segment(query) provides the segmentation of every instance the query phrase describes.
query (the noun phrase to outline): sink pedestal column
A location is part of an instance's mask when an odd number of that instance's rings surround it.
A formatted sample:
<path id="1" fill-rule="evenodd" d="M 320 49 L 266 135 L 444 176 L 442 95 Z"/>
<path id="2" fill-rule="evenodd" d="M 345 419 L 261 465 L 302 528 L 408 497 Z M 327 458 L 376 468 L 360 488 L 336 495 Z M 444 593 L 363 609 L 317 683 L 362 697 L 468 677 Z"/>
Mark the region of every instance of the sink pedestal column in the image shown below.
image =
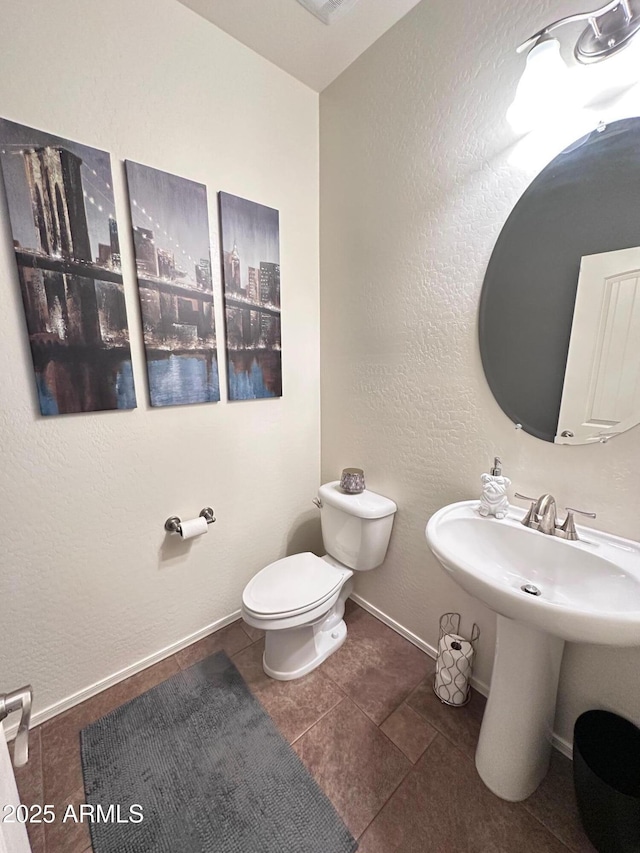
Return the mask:
<path id="1" fill-rule="evenodd" d="M 549 763 L 559 675 L 564 646 L 564 640 L 497 614 L 497 641 L 490 692 L 482 724 L 476 755 L 476 765 L 479 775 L 490 790 L 498 796 L 508 801 L 521 801 L 533 793 L 547 773 Z"/>

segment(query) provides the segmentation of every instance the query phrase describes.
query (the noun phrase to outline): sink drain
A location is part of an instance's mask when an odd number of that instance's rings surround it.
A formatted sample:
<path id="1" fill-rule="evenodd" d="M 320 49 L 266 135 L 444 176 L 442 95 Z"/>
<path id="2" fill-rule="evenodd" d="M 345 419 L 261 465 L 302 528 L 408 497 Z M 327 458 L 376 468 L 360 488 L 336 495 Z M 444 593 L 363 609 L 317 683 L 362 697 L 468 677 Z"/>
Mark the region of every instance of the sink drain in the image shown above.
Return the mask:
<path id="1" fill-rule="evenodd" d="M 521 590 L 526 593 L 532 595 L 537 596 L 541 596 L 541 590 L 533 584 L 525 584 L 521 586 Z"/>

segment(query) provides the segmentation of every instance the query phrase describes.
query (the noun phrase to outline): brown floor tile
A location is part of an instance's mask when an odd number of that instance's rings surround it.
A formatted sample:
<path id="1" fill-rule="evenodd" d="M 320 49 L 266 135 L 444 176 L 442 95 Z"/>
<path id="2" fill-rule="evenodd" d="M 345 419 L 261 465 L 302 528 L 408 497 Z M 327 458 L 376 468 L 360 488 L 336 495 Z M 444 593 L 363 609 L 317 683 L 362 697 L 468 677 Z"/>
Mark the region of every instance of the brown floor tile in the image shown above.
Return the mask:
<path id="1" fill-rule="evenodd" d="M 432 726 L 444 735 L 471 758 L 474 757 L 486 700 L 481 694 L 472 689 L 472 699 L 467 705 L 460 707 L 453 707 L 442 703 L 432 690 L 433 676 L 431 673 L 411 694 L 406 701 L 411 708 L 418 713 Z"/>
<path id="2" fill-rule="evenodd" d="M 252 642 L 240 621 L 236 621 L 178 652 L 175 656 L 182 670 L 219 651 L 225 651 L 230 657 L 247 646 Z"/>
<path id="3" fill-rule="evenodd" d="M 82 786 L 82 775 L 79 744 L 79 733 L 81 729 L 128 701 L 140 695 L 178 672 L 180 667 L 172 656 L 102 692 L 47 722 L 41 727 L 42 747 L 42 762 L 44 797 L 46 803 L 51 803 L 70 795 Z"/>
<path id="4" fill-rule="evenodd" d="M 29 736 L 29 756 L 27 764 L 18 768 L 14 767 L 14 773 L 21 803 L 29 807 L 35 805 L 44 806 L 43 793 L 41 738 L 41 727 L 31 729 Z M 45 849 L 44 827 L 43 823 L 27 823 L 27 829 L 30 843 L 33 853 L 44 853 Z M 10 754 L 13 759 L 15 741 L 9 744 Z"/>
<path id="5" fill-rule="evenodd" d="M 416 712 L 403 702 L 383 723 L 380 728 L 401 751 L 415 764 L 436 736 L 438 732 L 430 725 Z"/>
<path id="6" fill-rule="evenodd" d="M 83 726 L 74 727 L 61 725 L 53 728 L 43 735 L 43 782 L 45 803 L 59 802 L 64 796 L 69 796 L 83 784 L 82 768 L 81 764 L 79 732 Z"/>
<path id="7" fill-rule="evenodd" d="M 87 847 L 91 848 L 91 841 L 88 823 L 84 822 L 76 822 L 72 819 L 64 820 L 66 811 L 69 806 L 73 806 L 74 813 L 79 820 L 78 806 L 84 802 L 84 786 L 80 786 L 69 796 L 65 796 L 53 802 L 56 815 L 56 821 L 45 826 L 46 848 L 47 853 L 86 853 Z"/>
<path id="8" fill-rule="evenodd" d="M 377 725 L 392 713 L 435 665 L 433 661 L 419 649 L 361 608 L 352 603 L 346 616 L 348 632 L 345 644 L 322 665 L 321 670 L 330 676 L 345 692 Z"/>
<path id="9" fill-rule="evenodd" d="M 375 816 L 411 767 L 408 760 L 350 700 L 345 699 L 293 745 L 295 749 L 332 802 L 354 836 L 358 836 Z"/>
<path id="10" fill-rule="evenodd" d="M 362 836 L 358 853 L 473 853 L 567 853 L 566 848 L 519 804 L 508 803 L 494 796 L 480 780 L 471 761 L 444 738 L 438 736 Z"/>
<path id="11" fill-rule="evenodd" d="M 243 629 L 253 643 L 265 636 L 265 631 L 247 624 L 244 620 L 241 624 Z"/>
<path id="12" fill-rule="evenodd" d="M 333 682 L 317 670 L 302 678 L 291 681 L 277 681 L 268 677 L 263 671 L 262 660 L 265 642 L 259 641 L 232 657 L 234 663 L 252 691 L 272 718 L 280 730 L 290 743 L 297 739 L 343 699 L 343 695 Z"/>
<path id="13" fill-rule="evenodd" d="M 46 849 L 45 832 L 45 826 L 41 823 L 29 823 L 27 826 L 27 831 L 32 853 L 45 853 Z"/>
<path id="14" fill-rule="evenodd" d="M 524 807 L 560 839 L 573 853 L 596 853 L 594 849 L 583 831 L 578 812 L 574 787 L 572 762 L 554 749 L 552 754 L 549 773 L 535 793 L 523 803 Z"/>
<path id="15" fill-rule="evenodd" d="M 350 614 L 362 609 L 352 598 L 348 598 L 345 603 L 345 617 L 350 615 Z"/>

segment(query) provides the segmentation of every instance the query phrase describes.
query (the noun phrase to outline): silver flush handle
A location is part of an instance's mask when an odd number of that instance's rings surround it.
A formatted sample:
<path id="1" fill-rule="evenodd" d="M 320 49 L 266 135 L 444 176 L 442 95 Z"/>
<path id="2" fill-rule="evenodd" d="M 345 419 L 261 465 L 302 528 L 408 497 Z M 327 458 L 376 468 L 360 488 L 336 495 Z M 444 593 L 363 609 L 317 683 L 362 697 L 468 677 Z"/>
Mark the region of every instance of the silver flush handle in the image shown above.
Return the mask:
<path id="1" fill-rule="evenodd" d="M 18 690 L 7 694 L 0 694 L 0 721 L 7 717 L 11 712 L 21 711 L 21 715 L 14 745 L 14 766 L 19 767 L 24 766 L 28 760 L 28 747 L 29 729 L 32 705 L 32 687 L 28 685 Z"/>
<path id="2" fill-rule="evenodd" d="M 322 509 L 323 504 L 320 498 L 316 497 L 317 498 L 312 499 L 312 503 L 319 509 Z"/>

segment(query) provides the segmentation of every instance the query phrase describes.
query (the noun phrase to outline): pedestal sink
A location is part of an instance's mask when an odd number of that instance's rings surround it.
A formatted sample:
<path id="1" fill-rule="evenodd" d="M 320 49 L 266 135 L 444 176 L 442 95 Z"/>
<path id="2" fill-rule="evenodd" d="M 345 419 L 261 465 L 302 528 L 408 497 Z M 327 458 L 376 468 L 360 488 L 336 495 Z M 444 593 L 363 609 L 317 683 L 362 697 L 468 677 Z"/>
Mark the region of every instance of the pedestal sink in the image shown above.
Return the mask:
<path id="1" fill-rule="evenodd" d="M 491 685 L 476 754 L 476 767 L 485 784 L 501 798 L 515 802 L 531 796 L 548 770 L 559 673 L 565 641 L 625 646 L 640 646 L 640 543 L 578 526 L 579 541 L 569 541 L 522 526 L 523 511 L 511 506 L 505 519 L 485 518 L 478 514 L 479 501 L 464 501 L 447 506 L 435 513 L 427 524 L 426 535 L 429 546 L 446 571 L 461 587 L 497 612 L 497 641 Z"/>

